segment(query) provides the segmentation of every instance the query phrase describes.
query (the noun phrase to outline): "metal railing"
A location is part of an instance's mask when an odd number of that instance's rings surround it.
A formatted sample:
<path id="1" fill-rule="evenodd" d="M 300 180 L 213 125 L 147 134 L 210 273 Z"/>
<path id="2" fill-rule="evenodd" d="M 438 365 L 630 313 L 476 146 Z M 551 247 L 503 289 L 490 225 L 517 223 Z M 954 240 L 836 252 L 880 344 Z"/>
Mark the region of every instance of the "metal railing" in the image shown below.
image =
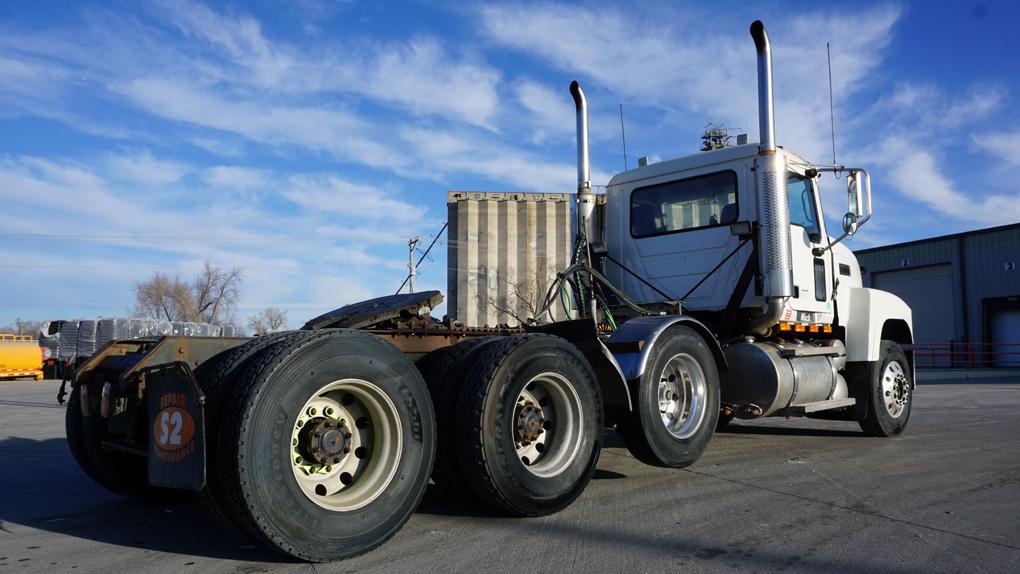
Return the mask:
<path id="1" fill-rule="evenodd" d="M 950 341 L 943 343 L 919 343 L 903 346 L 913 352 L 915 364 L 917 369 L 938 368 L 980 369 L 985 368 L 1020 368 L 1020 343 L 975 343 Z"/>

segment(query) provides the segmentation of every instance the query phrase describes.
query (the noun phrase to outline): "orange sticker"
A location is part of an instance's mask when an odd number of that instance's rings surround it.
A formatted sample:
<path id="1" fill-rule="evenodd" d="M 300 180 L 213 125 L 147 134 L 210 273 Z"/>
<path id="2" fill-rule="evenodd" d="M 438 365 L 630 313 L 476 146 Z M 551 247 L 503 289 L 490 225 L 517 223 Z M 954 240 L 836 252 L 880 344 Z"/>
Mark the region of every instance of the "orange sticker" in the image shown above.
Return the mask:
<path id="1" fill-rule="evenodd" d="M 153 430 L 153 439 L 158 450 L 170 452 L 178 451 L 189 447 L 195 432 L 195 424 L 191 415 L 184 409 L 174 406 L 169 406 L 162 409 L 155 418 Z M 184 456 L 188 455 L 186 450 Z"/>

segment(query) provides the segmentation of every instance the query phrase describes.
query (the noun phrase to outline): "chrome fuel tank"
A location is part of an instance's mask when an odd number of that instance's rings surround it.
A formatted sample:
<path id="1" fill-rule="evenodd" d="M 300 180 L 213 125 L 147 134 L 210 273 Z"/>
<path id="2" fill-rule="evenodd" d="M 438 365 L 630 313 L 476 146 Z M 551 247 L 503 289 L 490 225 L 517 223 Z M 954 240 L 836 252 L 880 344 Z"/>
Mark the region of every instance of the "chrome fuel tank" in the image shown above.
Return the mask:
<path id="1" fill-rule="evenodd" d="M 786 342 L 737 342 L 723 349 L 730 367 L 721 380 L 722 402 L 743 407 L 736 409 L 736 417 L 744 418 L 782 414 L 787 408 L 832 399 L 848 398 L 847 384 L 840 373 L 846 366 L 846 353 L 842 342 L 834 340 L 822 345 Z"/>

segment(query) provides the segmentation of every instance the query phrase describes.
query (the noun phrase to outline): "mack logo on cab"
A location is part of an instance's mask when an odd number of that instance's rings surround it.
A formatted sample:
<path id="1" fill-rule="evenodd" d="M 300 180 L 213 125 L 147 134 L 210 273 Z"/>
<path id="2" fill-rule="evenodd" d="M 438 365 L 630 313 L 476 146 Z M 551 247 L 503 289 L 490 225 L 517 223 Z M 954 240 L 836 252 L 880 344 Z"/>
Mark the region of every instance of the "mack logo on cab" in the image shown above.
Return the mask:
<path id="1" fill-rule="evenodd" d="M 155 448 L 156 456 L 161 460 L 167 462 L 176 462 L 184 459 L 194 452 L 196 447 L 193 441 L 195 430 L 195 423 L 190 413 L 184 409 L 186 405 L 186 395 L 179 393 L 166 393 L 160 400 L 161 409 L 154 420 L 152 438 Z"/>

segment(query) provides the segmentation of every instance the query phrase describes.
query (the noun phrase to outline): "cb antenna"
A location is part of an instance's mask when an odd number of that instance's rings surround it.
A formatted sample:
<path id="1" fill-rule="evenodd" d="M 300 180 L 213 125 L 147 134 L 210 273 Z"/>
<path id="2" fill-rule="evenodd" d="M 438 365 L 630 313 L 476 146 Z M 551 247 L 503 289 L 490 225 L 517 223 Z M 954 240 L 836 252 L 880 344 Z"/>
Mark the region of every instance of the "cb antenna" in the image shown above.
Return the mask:
<path id="1" fill-rule="evenodd" d="M 833 88 L 831 62 L 830 44 L 827 41 L 826 46 L 827 56 L 828 78 L 830 113 L 830 122 L 832 138 L 832 143 L 833 165 L 837 165 L 836 154 L 836 123 L 833 100 Z M 834 177 L 838 180 L 839 176 L 837 172 L 833 172 Z"/>

